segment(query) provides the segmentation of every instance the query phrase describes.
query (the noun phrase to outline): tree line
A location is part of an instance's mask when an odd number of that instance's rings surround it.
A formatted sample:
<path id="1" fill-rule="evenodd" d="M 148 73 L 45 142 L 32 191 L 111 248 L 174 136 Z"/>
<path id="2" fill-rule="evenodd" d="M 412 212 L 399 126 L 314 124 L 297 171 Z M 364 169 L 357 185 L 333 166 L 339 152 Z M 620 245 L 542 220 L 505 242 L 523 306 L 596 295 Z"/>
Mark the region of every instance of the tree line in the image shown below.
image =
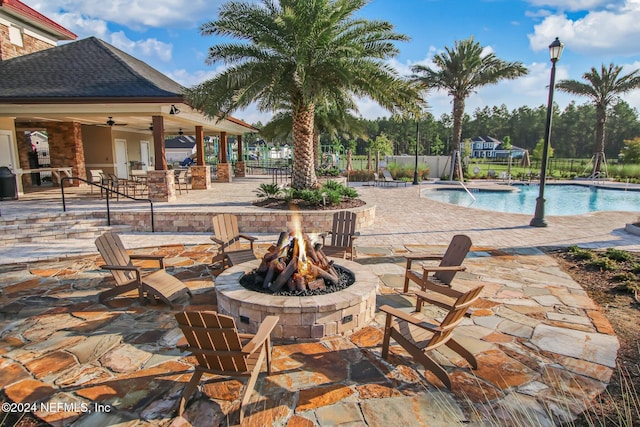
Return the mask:
<path id="1" fill-rule="evenodd" d="M 447 155 L 451 152 L 452 122 L 452 115 L 444 114 L 438 118 L 427 112 L 417 123 L 415 119 L 398 116 L 384 117 L 371 120 L 361 118 L 358 122 L 358 131 L 354 133 L 347 132 L 337 135 L 323 134 L 320 139 L 324 146 L 337 144 L 345 150 L 349 148 L 355 149 L 355 154 L 366 154 L 371 147 L 382 148 L 388 155 L 415 154 L 415 145 L 416 137 L 419 133 L 418 155 Z M 512 145 L 526 149 L 531 153 L 536 145 L 543 139 L 547 110 L 545 104 L 535 107 L 523 106 L 509 111 L 505 105 L 491 107 L 477 108 L 471 115 L 465 114 L 463 118 L 462 133 L 462 140 L 471 139 L 477 136 L 489 136 L 502 140 L 508 136 Z M 554 109 L 550 143 L 553 148 L 555 157 L 566 158 L 590 158 L 594 153 L 596 118 L 596 110 L 592 102 L 579 105 L 572 102 L 562 109 L 556 105 Z M 640 137 L 640 122 L 637 111 L 624 101 L 620 101 L 609 110 L 607 121 L 607 129 L 605 144 L 606 159 L 615 160 L 623 150 L 625 142 Z M 376 139 L 384 143 L 376 144 Z"/>

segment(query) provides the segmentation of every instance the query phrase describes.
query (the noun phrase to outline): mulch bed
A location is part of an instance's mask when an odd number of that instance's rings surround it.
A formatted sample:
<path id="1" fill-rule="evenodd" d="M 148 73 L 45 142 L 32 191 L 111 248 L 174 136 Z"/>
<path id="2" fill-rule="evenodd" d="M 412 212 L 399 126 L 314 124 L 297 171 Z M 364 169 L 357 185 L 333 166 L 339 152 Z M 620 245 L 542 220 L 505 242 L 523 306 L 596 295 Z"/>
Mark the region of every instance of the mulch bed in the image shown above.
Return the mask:
<path id="1" fill-rule="evenodd" d="M 617 262 L 618 268 L 613 271 L 598 270 L 589 265 L 588 260 L 577 260 L 566 249 L 549 251 L 557 261 L 562 269 L 572 276 L 600 307 L 614 329 L 620 343 L 617 364 L 606 391 L 596 399 L 593 406 L 574 423 L 569 425 L 577 427 L 607 425 L 640 425 L 640 399 L 638 395 L 640 388 L 640 306 L 631 293 L 620 289 L 620 282 L 614 277 L 622 271 L 627 271 L 640 261 L 640 254 L 633 254 L 633 260 L 622 262 Z M 621 408 L 630 407 L 629 399 L 635 399 L 635 408 L 631 406 L 630 423 L 623 421 L 619 414 Z"/>

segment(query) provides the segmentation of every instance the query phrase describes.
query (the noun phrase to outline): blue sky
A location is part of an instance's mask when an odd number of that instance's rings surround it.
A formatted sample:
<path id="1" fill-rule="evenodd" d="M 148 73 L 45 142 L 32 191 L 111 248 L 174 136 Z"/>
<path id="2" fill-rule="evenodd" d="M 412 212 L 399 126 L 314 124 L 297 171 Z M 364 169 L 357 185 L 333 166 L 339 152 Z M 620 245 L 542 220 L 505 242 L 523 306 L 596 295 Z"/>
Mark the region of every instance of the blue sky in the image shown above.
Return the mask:
<path id="1" fill-rule="evenodd" d="M 640 67 L 640 0 L 372 0 L 360 11 L 363 17 L 390 21 L 398 32 L 408 35 L 411 41 L 397 44 L 401 54 L 389 61 L 403 75 L 410 73 L 411 66 L 417 64 L 429 65 L 434 55 L 455 42 L 472 36 L 488 50 L 505 60 L 522 62 L 530 71 L 529 76 L 480 89 L 467 100 L 466 112 L 470 114 L 477 108 L 505 104 L 509 110 L 525 105 L 533 107 L 546 105 L 550 66 L 547 47 L 557 36 L 565 43 L 565 50 L 558 64 L 557 79 L 581 79 L 582 74 L 591 68 L 612 62 L 624 67 L 624 74 Z M 96 36 L 146 62 L 185 86 L 191 86 L 215 75 L 224 65 L 205 65 L 207 48 L 218 41 L 214 36 L 202 37 L 199 32 L 200 24 L 215 19 L 221 0 L 21 0 L 25 3 L 73 31 L 81 38 Z M 427 100 L 431 112 L 438 117 L 444 113 L 451 113 L 451 99 L 444 93 L 435 92 L 428 95 Z M 390 114 L 369 100 L 364 99 L 359 103 L 360 115 L 372 119 Z M 270 114 L 249 109 L 232 114 L 249 122 L 268 121 Z M 622 97 L 640 111 L 640 90 Z M 556 100 L 562 108 L 573 99 L 567 95 L 556 93 Z M 574 98 L 578 105 L 588 101 L 584 98 Z"/>

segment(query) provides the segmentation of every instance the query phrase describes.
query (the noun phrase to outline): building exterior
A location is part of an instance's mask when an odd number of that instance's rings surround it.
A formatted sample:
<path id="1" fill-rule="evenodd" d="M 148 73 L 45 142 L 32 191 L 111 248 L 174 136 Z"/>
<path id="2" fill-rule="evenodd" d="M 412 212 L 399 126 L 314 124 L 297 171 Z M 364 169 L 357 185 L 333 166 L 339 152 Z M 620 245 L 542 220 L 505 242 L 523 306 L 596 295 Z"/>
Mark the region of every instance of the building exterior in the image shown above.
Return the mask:
<path id="1" fill-rule="evenodd" d="M 59 41 L 68 40 L 74 40 L 78 37 L 70 31 L 17 0 L 0 0 L 0 61 L 55 47 Z"/>
<path id="2" fill-rule="evenodd" d="M 510 154 L 512 158 L 522 158 L 526 150 L 522 148 L 511 145 L 510 151 L 504 148 L 504 142 L 489 136 L 477 136 L 471 140 L 471 158 L 478 158 L 501 159 L 509 158 Z"/>
<path id="3" fill-rule="evenodd" d="M 12 58 L 0 60 L 0 166 L 7 166 L 18 175 L 18 194 L 22 193 L 30 175 L 29 158 L 31 144 L 25 132 L 47 131 L 51 168 L 71 170 L 73 176 L 86 179 L 91 169 L 100 169 L 126 179 L 134 165 L 145 164 L 149 170 L 166 172 L 168 168 L 164 144 L 165 134 L 176 135 L 184 128 L 186 134 L 195 135 L 198 166 L 203 168 L 200 175 L 203 181 L 195 183 L 193 188 L 208 188 L 211 175 L 204 170 L 204 135 L 227 142 L 227 135 L 237 135 L 239 140 L 245 132 L 258 132 L 256 128 L 233 117 L 211 118 L 191 108 L 185 101 L 182 86 L 140 60 L 95 37 L 91 37 L 54 47 L 47 43 L 32 47 L 35 52 L 21 56 L 27 50 L 13 49 Z M 20 34 L 27 34 L 27 24 L 43 33 L 45 24 L 52 28 L 49 41 L 70 39 L 73 34 L 15 0 L 0 0 L 0 11 L 14 20 L 4 18 L 6 39 L 16 41 L 9 34 L 19 21 L 25 26 Z M 230 181 L 233 173 L 225 143 L 220 151 L 217 169 L 218 181 Z M 158 192 L 156 200 L 171 200 L 176 197 L 171 187 Z M 237 162 L 235 176 L 244 176 L 244 162 Z M 158 176 L 159 184 L 173 181 L 171 177 Z M 83 181 L 74 180 L 76 186 Z"/>

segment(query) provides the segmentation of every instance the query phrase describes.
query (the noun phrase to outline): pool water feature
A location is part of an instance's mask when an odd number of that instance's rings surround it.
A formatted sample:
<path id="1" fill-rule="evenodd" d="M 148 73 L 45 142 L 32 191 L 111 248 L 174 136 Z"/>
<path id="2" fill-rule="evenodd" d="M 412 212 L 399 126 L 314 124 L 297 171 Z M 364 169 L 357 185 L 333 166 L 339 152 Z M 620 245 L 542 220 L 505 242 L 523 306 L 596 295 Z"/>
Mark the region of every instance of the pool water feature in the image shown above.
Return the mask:
<path id="1" fill-rule="evenodd" d="M 605 189 L 596 187 L 570 184 L 547 184 L 545 188 L 545 215 L 575 215 L 598 211 L 640 211 L 640 191 L 635 191 L 620 189 Z M 516 190 L 512 191 L 481 189 L 471 189 L 476 200 L 474 201 L 464 189 L 430 189 L 424 190 L 423 195 L 430 199 L 461 206 L 492 211 L 510 213 L 533 214 L 535 210 L 536 202 L 539 192 L 539 185 L 516 185 L 510 186 Z"/>

